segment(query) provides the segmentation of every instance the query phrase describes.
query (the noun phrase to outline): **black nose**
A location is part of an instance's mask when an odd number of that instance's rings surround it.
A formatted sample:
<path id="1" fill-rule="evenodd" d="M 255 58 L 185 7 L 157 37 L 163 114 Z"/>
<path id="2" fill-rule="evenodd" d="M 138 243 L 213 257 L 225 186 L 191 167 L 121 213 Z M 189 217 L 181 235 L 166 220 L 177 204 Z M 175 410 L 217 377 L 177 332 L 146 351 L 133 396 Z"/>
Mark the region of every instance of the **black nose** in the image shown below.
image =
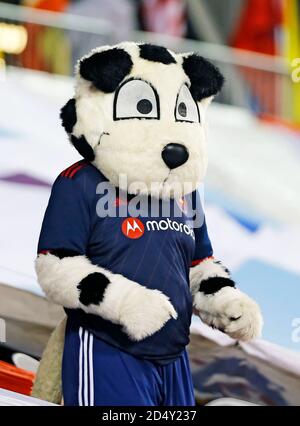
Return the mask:
<path id="1" fill-rule="evenodd" d="M 182 165 L 188 160 L 189 156 L 189 154 L 185 146 L 175 143 L 171 143 L 167 145 L 163 148 L 162 155 L 163 160 L 167 166 L 171 169 L 174 169 Z"/>

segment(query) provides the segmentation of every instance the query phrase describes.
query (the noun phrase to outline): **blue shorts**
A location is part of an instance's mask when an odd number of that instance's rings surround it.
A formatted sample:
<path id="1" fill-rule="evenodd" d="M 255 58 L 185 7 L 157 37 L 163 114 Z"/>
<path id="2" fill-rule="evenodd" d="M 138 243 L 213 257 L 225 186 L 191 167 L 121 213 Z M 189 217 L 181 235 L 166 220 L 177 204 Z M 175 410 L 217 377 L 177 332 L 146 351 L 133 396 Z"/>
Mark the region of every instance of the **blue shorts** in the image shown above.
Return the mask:
<path id="1" fill-rule="evenodd" d="M 188 358 L 186 350 L 176 361 L 166 365 L 160 365 L 150 361 L 137 358 L 112 346 L 97 338 L 84 328 L 71 325 L 69 320 L 66 331 L 63 361 L 62 378 L 64 403 L 68 406 L 118 406 L 122 405 L 132 406 L 136 405 L 145 406 L 191 406 L 195 405 L 194 393 Z"/>

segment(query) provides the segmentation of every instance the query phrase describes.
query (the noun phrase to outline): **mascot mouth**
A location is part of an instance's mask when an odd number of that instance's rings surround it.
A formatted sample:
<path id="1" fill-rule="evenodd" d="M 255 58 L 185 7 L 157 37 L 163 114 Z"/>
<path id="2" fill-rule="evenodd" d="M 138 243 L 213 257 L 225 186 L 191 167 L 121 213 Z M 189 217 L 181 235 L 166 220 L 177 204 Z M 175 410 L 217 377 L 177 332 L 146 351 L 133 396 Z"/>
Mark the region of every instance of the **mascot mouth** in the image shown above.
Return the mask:
<path id="1" fill-rule="evenodd" d="M 164 186 L 166 184 L 170 176 L 172 171 L 170 169 L 167 176 L 164 180 L 163 183 Z"/>
<path id="2" fill-rule="evenodd" d="M 100 145 L 102 137 L 104 136 L 108 136 L 111 134 L 108 132 L 102 132 L 99 138 L 97 145 L 98 147 Z"/>

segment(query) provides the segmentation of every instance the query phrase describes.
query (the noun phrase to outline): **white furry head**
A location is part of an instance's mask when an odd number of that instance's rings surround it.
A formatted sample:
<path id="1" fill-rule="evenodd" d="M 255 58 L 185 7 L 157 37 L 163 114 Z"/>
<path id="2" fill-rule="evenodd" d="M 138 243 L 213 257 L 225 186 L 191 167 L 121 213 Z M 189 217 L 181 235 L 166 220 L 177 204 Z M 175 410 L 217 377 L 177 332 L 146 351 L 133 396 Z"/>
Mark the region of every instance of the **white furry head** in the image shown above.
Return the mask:
<path id="1" fill-rule="evenodd" d="M 94 50 L 79 61 L 76 72 L 76 85 L 75 96 L 62 110 L 63 125 L 69 134 L 76 149 L 99 169 L 111 183 L 130 193 L 144 193 L 159 196 L 169 195 L 178 196 L 194 190 L 202 180 L 205 174 L 207 165 L 207 154 L 205 128 L 205 111 L 209 101 L 221 88 L 224 79 L 216 68 L 200 56 L 193 54 L 179 55 L 159 46 L 126 42 L 115 46 L 105 46 Z M 119 175 L 126 175 L 128 187 L 124 189 L 119 180 Z"/>

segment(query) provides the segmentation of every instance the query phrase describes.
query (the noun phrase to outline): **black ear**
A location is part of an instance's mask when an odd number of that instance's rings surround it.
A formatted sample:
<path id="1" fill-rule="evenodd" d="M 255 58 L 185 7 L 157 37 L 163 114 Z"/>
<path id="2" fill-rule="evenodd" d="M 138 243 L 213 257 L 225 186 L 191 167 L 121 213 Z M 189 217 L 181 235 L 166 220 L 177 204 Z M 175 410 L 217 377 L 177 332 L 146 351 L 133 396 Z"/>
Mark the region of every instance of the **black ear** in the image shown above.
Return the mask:
<path id="1" fill-rule="evenodd" d="M 139 44 L 140 53 L 140 57 L 147 60 L 156 62 L 160 62 L 166 65 L 174 63 L 176 64 L 176 60 L 175 59 L 165 47 L 160 46 L 147 43 L 143 44 Z"/>
<path id="2" fill-rule="evenodd" d="M 130 55 L 125 50 L 118 48 L 114 48 L 101 52 L 97 52 L 91 55 L 90 57 L 82 59 L 79 66 L 80 75 L 85 79 L 92 82 L 97 89 L 107 93 L 114 92 L 123 79 L 130 73 L 133 63 Z"/>
<path id="3" fill-rule="evenodd" d="M 224 83 L 224 78 L 218 68 L 208 61 L 199 55 L 195 54 L 192 54 L 183 58 L 183 68 L 185 72 L 189 78 L 191 82 L 191 92 L 195 100 L 199 102 L 203 99 L 217 94 L 221 89 Z"/>
<path id="4" fill-rule="evenodd" d="M 76 102 L 74 98 L 72 98 L 63 106 L 60 113 L 60 117 L 62 121 L 62 125 L 68 134 L 72 133 L 74 127 L 77 121 L 76 108 Z"/>

